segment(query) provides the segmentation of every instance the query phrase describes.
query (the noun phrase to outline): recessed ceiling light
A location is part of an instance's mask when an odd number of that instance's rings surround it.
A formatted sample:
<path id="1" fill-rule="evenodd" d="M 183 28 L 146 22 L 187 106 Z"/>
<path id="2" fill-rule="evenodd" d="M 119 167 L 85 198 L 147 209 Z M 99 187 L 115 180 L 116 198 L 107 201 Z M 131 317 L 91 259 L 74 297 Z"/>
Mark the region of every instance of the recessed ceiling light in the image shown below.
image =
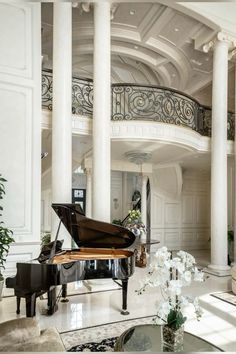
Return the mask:
<path id="1" fill-rule="evenodd" d="M 179 31 L 179 28 L 175 27 L 177 28 L 174 28 L 174 31 L 177 32 Z"/>
<path id="2" fill-rule="evenodd" d="M 131 15 L 134 15 L 136 11 L 132 9 L 129 11 L 130 16 Z"/>

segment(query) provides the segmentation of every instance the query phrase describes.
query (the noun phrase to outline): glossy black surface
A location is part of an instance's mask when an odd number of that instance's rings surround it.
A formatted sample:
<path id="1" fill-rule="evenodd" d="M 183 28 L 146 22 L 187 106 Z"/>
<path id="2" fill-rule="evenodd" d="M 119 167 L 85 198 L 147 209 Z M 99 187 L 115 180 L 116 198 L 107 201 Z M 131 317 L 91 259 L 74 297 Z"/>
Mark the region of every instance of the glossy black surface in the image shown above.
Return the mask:
<path id="1" fill-rule="evenodd" d="M 90 279 L 109 278 L 121 280 L 123 293 L 122 296 L 123 300 L 122 311 L 126 314 L 127 304 L 127 286 L 128 278 L 133 274 L 135 261 L 133 251 L 120 251 L 121 257 L 116 257 L 108 256 L 107 259 L 99 259 L 99 251 L 98 258 L 94 260 L 94 252 L 89 260 L 89 250 L 86 251 L 88 255 L 87 259 L 79 259 L 81 251 L 79 248 L 78 250 L 64 251 L 63 256 L 68 257 L 61 264 L 57 259 L 58 255 L 55 255 L 50 263 L 48 260 L 42 261 L 42 257 L 28 262 L 21 262 L 17 263 L 17 273 L 15 277 L 6 279 L 6 286 L 14 289 L 19 303 L 19 298 L 25 297 L 28 308 L 26 308 L 27 316 L 34 316 L 35 312 L 35 305 L 36 297 L 45 292 L 51 292 L 50 298 L 54 295 L 51 290 L 58 285 L 62 285 L 79 280 Z M 78 246 L 83 246 L 83 251 L 88 247 L 94 249 L 99 249 L 103 248 L 108 249 L 124 248 L 129 246 L 134 242 L 135 238 L 132 232 L 120 226 L 94 220 L 85 217 L 79 205 L 77 204 L 53 204 L 52 206 Z M 70 257 L 76 255 L 78 259 L 70 261 Z M 108 252 L 108 255 L 119 251 L 114 251 Z M 17 308 L 18 313 L 20 308 Z"/>
<path id="2" fill-rule="evenodd" d="M 70 262 L 63 264 L 56 264 L 40 263 L 36 261 L 22 263 L 17 263 L 17 275 L 16 273 L 14 288 L 20 288 L 26 291 L 30 289 L 34 291 L 44 290 L 46 291 L 51 286 L 61 285 L 76 281 L 77 280 L 91 279 L 108 278 L 119 279 L 121 280 L 131 276 L 134 272 L 133 255 L 131 257 L 116 259 L 79 260 Z M 9 283 L 7 279 L 7 288 Z M 72 252 L 76 252 L 74 249 Z"/>
<path id="3" fill-rule="evenodd" d="M 52 204 L 52 207 L 57 214 L 64 225 L 70 234 L 72 238 L 79 247 L 100 248 L 118 248 L 122 249 L 131 246 L 135 240 L 135 236 L 132 232 L 125 228 L 121 226 L 99 221 L 85 217 L 85 216 L 79 204 Z"/>

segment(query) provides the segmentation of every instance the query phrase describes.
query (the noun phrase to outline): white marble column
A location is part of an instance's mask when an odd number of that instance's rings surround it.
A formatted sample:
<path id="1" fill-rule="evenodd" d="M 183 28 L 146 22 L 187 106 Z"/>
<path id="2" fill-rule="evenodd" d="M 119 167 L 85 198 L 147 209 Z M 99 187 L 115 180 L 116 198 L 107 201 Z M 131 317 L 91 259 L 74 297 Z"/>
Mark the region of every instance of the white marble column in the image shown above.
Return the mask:
<path id="1" fill-rule="evenodd" d="M 86 216 L 90 218 L 92 217 L 92 173 L 91 169 L 86 169 Z"/>
<path id="2" fill-rule="evenodd" d="M 142 175 L 142 181 L 141 198 L 141 215 L 143 224 L 146 226 L 147 222 L 147 183 L 148 177 L 146 175 Z"/>
<path id="3" fill-rule="evenodd" d="M 72 145 L 71 104 L 71 91 L 72 69 L 72 7 L 70 2 L 54 2 L 53 7 L 53 100 L 52 123 L 52 202 L 57 203 L 70 203 L 72 190 Z M 71 238 L 63 227 L 59 237 L 64 239 L 64 247 L 70 247 L 71 243 Z M 54 237 L 59 222 L 59 219 L 53 211 L 52 224 L 52 233 Z"/>
<path id="4" fill-rule="evenodd" d="M 212 127 L 211 150 L 211 264 L 207 267 L 220 275 L 227 271 L 231 268 L 227 264 L 227 185 L 227 100 L 228 66 L 228 52 L 229 42 L 222 37 L 218 35 L 214 45 L 213 62 L 212 112 Z"/>
<path id="5" fill-rule="evenodd" d="M 110 100 L 111 92 L 110 83 L 111 85 L 110 72 L 110 5 L 108 1 L 101 0 L 94 3 L 94 91 L 93 114 L 93 178 L 92 182 L 93 190 L 93 209 L 92 213 L 94 219 L 110 222 L 110 186 L 111 182 L 110 161 L 110 130 L 111 108 Z"/>

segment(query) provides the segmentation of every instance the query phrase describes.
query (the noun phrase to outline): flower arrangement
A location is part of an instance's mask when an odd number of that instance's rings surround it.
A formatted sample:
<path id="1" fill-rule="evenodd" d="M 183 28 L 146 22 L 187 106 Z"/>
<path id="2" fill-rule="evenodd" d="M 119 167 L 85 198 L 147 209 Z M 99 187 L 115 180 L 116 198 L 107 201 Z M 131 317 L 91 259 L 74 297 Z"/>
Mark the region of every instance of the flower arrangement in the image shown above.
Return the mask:
<path id="1" fill-rule="evenodd" d="M 145 291 L 148 286 L 153 287 L 160 286 L 164 300 L 159 305 L 157 314 L 156 323 L 159 324 L 163 324 L 175 331 L 179 329 L 183 325 L 187 318 L 183 315 L 183 310 L 191 303 L 194 307 L 197 320 L 201 319 L 202 311 L 198 302 L 198 298 L 192 298 L 188 296 L 181 295 L 182 289 L 183 288 L 190 285 L 192 281 L 198 281 L 202 282 L 204 280 L 202 272 L 197 269 L 194 257 L 189 253 L 182 251 L 177 252 L 176 257 L 173 257 L 172 252 L 168 251 L 166 247 L 161 247 L 156 253 L 153 260 L 150 265 L 147 278 L 143 282 L 141 287 L 138 291 L 139 295 Z"/>
<path id="2" fill-rule="evenodd" d="M 141 219 L 141 214 L 140 210 L 129 210 L 129 213 L 126 225 L 124 226 L 128 229 L 133 232 L 135 236 L 140 236 L 140 237 L 146 233 L 145 225 L 143 223 Z"/>

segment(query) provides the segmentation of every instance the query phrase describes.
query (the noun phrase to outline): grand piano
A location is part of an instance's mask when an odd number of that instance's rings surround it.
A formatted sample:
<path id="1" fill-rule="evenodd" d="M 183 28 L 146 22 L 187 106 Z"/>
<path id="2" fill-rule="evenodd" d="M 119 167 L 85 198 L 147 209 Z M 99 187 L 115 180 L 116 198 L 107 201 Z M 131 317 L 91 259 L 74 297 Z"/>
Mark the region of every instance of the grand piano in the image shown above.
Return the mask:
<path id="1" fill-rule="evenodd" d="M 44 293 L 48 292 L 48 301 L 47 314 L 53 314 L 57 309 L 56 286 L 62 285 L 63 295 L 61 296 L 66 297 L 66 285 L 71 282 L 88 279 L 111 278 L 119 283 L 122 288 L 122 314 L 128 314 L 127 307 L 127 297 L 128 279 L 134 272 L 135 259 L 133 250 L 124 250 L 132 245 L 135 240 L 135 236 L 132 232 L 125 228 L 120 226 L 87 218 L 84 214 L 79 204 L 52 204 L 52 207 L 59 217 L 60 221 L 57 235 L 49 253 L 50 254 L 40 254 L 38 258 L 27 262 L 21 262 L 17 263 L 17 272 L 15 277 L 6 278 L 6 288 L 13 288 L 17 299 L 17 313 L 20 313 L 20 299 L 24 296 L 26 303 L 26 317 L 35 317 L 36 298 Z M 71 236 L 78 249 L 66 250 L 57 249 L 57 239 L 61 223 L 63 223 Z"/>

